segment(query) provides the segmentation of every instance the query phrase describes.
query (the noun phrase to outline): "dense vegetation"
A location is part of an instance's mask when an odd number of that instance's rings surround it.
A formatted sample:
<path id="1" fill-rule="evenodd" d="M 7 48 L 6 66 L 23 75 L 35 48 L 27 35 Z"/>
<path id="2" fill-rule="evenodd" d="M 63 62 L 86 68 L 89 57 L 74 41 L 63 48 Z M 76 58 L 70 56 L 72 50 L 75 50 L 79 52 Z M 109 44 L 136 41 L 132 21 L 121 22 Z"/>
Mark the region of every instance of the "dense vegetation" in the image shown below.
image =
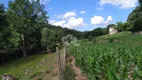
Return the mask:
<path id="1" fill-rule="evenodd" d="M 129 15 L 127 21 L 129 22 L 131 30 L 134 31 L 142 31 L 142 25 L 141 27 L 142 19 L 142 0 L 138 0 L 139 2 L 139 6 L 136 7 Z"/>
<path id="2" fill-rule="evenodd" d="M 20 58 L 24 56 L 24 57 L 37 53 L 41 51 L 46 50 L 49 52 L 51 52 L 55 51 L 55 48 L 58 44 L 60 47 L 62 43 L 61 39 L 62 37 L 67 35 L 70 34 L 74 36 L 78 39 L 88 39 L 88 37 L 91 41 L 95 36 L 99 36 L 107 33 L 107 29 L 100 28 L 90 31 L 82 32 L 65 28 L 63 28 L 59 26 L 54 26 L 49 24 L 48 22 L 48 18 L 47 13 L 44 9 L 44 5 L 40 4 L 40 1 L 38 0 L 10 0 L 9 3 L 8 7 L 6 10 L 3 4 L 0 4 L 0 64 L 11 60 L 14 59 Z"/>
<path id="3" fill-rule="evenodd" d="M 88 74 L 89 80 L 141 80 L 142 78 L 142 57 L 141 59 L 142 53 L 142 35 L 138 35 L 138 34 L 133 35 L 128 32 L 123 32 L 125 33 L 119 33 L 114 36 L 113 34 L 112 38 L 110 35 L 108 38 L 108 35 L 100 37 L 99 40 L 103 39 L 102 40 L 102 41 L 105 39 L 109 40 L 113 39 L 117 40 L 117 42 L 113 41 L 109 42 L 110 41 L 101 43 L 95 42 L 91 42 L 79 41 L 78 43 L 72 44 L 70 46 L 71 53 L 75 56 L 77 63 L 76 63 L 82 70 L 84 72 Z M 118 38 L 116 36 L 119 35 Z"/>

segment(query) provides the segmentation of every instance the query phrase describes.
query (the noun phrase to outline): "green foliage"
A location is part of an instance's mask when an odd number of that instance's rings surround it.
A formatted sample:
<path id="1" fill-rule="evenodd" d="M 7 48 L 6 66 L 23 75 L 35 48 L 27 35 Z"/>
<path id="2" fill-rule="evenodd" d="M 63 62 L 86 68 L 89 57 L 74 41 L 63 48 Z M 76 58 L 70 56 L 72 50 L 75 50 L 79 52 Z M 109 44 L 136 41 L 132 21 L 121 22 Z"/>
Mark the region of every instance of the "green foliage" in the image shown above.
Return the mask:
<path id="1" fill-rule="evenodd" d="M 94 39 L 92 38 L 99 36 L 104 35 L 108 33 L 108 29 L 106 28 L 97 28 L 91 31 L 86 31 L 82 33 L 82 37 L 85 39 L 89 39 L 90 41 Z"/>
<path id="2" fill-rule="evenodd" d="M 32 37 L 32 33 L 37 32 L 41 31 L 40 30 L 41 29 L 40 27 L 42 26 L 41 23 L 43 24 L 47 23 L 47 19 L 48 17 L 46 16 L 46 12 L 44 10 L 44 6 L 41 4 L 40 4 L 39 0 L 31 0 L 33 1 L 25 0 L 13 0 L 15 1 L 10 1 L 9 3 L 9 7 L 7 12 L 9 23 L 14 29 L 17 33 L 19 33 L 21 37 L 21 41 L 22 45 L 21 45 L 23 52 L 24 56 L 28 55 L 26 53 L 26 49 L 29 48 L 27 49 L 33 48 L 33 46 L 37 46 L 37 44 L 35 45 L 33 42 L 30 46 L 26 46 L 30 44 L 27 44 L 32 42 L 30 41 L 35 41 L 36 44 L 35 37 L 36 39 L 36 40 L 40 41 L 36 36 Z M 36 29 L 40 29 L 38 30 Z M 38 37 L 40 37 L 39 35 Z M 39 25 L 41 26 L 38 26 Z"/>
<path id="3" fill-rule="evenodd" d="M 142 56 L 142 36 L 140 35 L 130 35 L 128 36 L 123 38 L 119 40 L 121 42 L 115 43 L 97 43 L 81 41 L 79 42 L 79 46 L 76 46 L 73 44 L 70 45 L 70 50 L 73 55 L 76 59 L 77 63 L 76 63 L 84 72 L 88 74 L 89 80 L 126 80 L 141 80 L 142 78 L 141 73 L 142 69 L 141 68 L 142 62 L 142 58 L 139 57 Z"/>
<path id="4" fill-rule="evenodd" d="M 103 43 L 106 42 L 110 42 L 117 41 L 117 42 L 121 39 L 125 38 L 126 36 L 126 38 L 131 35 L 132 35 L 132 32 L 126 31 L 124 32 L 117 33 L 113 35 L 106 34 L 108 35 L 106 35 L 97 37 L 96 41 L 99 42 Z"/>
<path id="5" fill-rule="evenodd" d="M 108 28 L 111 27 L 116 28 L 116 25 L 114 24 L 110 24 L 106 27 Z"/>
<path id="6" fill-rule="evenodd" d="M 0 23 L 1 21 L 0 28 L 0 54 L 3 53 L 12 53 L 15 49 L 16 51 L 16 49 L 19 45 L 19 40 L 20 42 L 19 35 L 16 31 L 15 33 L 15 30 L 10 26 L 8 26 L 7 16 L 6 13 L 4 9 L 4 5 L 0 4 Z"/>
<path id="7" fill-rule="evenodd" d="M 56 38 L 57 40 L 55 31 L 51 30 L 50 30 L 47 28 L 43 28 L 41 32 L 42 34 L 41 43 L 42 41 L 42 46 L 45 47 L 46 47 L 47 51 L 49 51 L 50 53 L 51 49 L 55 48 L 53 49 L 55 49 L 56 45 Z"/>
<path id="8" fill-rule="evenodd" d="M 119 32 L 124 31 L 130 31 L 131 29 L 131 27 L 129 23 L 128 22 L 122 23 L 124 22 L 117 22 L 117 29 Z"/>
<path id="9" fill-rule="evenodd" d="M 42 29 L 41 32 L 42 36 L 41 41 L 43 47 L 47 49 L 47 51 L 50 51 L 48 52 L 53 51 L 51 52 L 55 51 L 55 49 L 58 44 L 60 47 L 62 43 L 61 40 L 65 33 L 64 34 L 63 29 L 60 29 L 56 28 L 58 29 L 55 28 L 51 29 L 46 27 Z"/>
<path id="10" fill-rule="evenodd" d="M 139 4 L 141 4 L 135 8 L 129 15 L 127 20 L 130 24 L 131 26 L 131 30 L 135 32 L 137 31 L 141 31 L 142 29 L 141 25 L 142 21 L 142 1 L 140 0 L 139 0 Z"/>

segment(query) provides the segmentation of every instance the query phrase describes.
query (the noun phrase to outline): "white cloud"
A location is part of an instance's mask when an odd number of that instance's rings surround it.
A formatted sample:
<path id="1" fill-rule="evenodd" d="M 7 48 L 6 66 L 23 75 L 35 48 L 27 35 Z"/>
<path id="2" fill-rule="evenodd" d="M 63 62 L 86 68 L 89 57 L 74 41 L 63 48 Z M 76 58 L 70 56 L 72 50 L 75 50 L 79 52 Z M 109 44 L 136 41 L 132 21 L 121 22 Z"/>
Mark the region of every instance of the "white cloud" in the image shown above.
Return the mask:
<path id="1" fill-rule="evenodd" d="M 59 21 L 51 23 L 53 25 L 58 26 L 62 26 L 67 22 L 64 20 L 60 21 Z"/>
<path id="2" fill-rule="evenodd" d="M 86 13 L 86 11 L 81 11 L 80 14 L 82 14 Z"/>
<path id="3" fill-rule="evenodd" d="M 91 24 L 96 25 L 106 25 L 110 24 L 113 20 L 112 16 L 108 16 L 106 22 L 102 16 L 93 16 L 95 17 L 91 18 Z"/>
<path id="4" fill-rule="evenodd" d="M 50 20 L 49 23 L 53 25 L 64 27 L 71 29 L 73 29 L 77 27 L 85 26 L 86 25 L 83 18 L 81 17 L 77 18 L 76 15 L 75 11 L 72 11 L 68 12 L 64 13 L 66 14 L 60 15 L 53 15 L 55 16 L 61 20 L 61 21 Z M 84 13 L 85 13 L 85 11 L 81 12 Z"/>
<path id="5" fill-rule="evenodd" d="M 138 1 L 139 0 L 100 0 L 100 4 L 101 6 L 105 4 L 110 4 L 115 6 L 119 6 L 120 9 L 124 9 L 131 8 L 135 7 Z"/>
<path id="6" fill-rule="evenodd" d="M 95 8 L 99 11 L 102 11 L 104 9 L 101 7 Z"/>
<path id="7" fill-rule="evenodd" d="M 96 15 L 92 18 L 91 19 L 91 24 L 98 25 L 102 24 L 104 22 L 104 18 L 101 16 L 96 16 Z"/>
<path id="8" fill-rule="evenodd" d="M 111 23 L 113 21 L 112 16 L 108 16 L 107 20 L 103 23 L 106 25 L 107 25 Z"/>
<path id="9" fill-rule="evenodd" d="M 55 20 L 49 20 L 49 23 L 52 24 L 56 22 Z"/>
<path id="10" fill-rule="evenodd" d="M 81 26 L 84 26 L 85 25 L 84 20 L 85 19 L 81 18 L 70 17 L 68 23 L 64 24 L 63 28 L 64 27 L 71 29 Z"/>
<path id="11" fill-rule="evenodd" d="M 67 18 L 76 16 L 76 13 L 74 12 L 68 12 L 64 14 L 63 17 L 64 19 L 68 19 Z"/>
<path id="12" fill-rule="evenodd" d="M 108 16 L 107 20 L 108 22 L 112 22 L 112 16 Z"/>
<path id="13" fill-rule="evenodd" d="M 61 15 L 57 15 L 57 18 L 68 19 L 70 17 L 75 17 L 76 15 L 76 13 L 71 11 L 69 12 L 64 13 L 66 14 Z"/>

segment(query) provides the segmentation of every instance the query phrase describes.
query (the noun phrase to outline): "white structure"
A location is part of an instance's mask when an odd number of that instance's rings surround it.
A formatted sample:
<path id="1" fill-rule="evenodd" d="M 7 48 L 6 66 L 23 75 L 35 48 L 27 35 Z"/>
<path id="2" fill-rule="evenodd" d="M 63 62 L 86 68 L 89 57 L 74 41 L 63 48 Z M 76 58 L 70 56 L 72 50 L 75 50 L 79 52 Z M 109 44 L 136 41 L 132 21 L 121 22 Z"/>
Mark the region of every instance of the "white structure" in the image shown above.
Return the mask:
<path id="1" fill-rule="evenodd" d="M 117 29 L 116 30 L 113 26 L 109 26 L 109 33 L 110 35 L 114 34 L 118 32 Z"/>
<path id="2" fill-rule="evenodd" d="M 142 34 L 142 31 L 140 31 L 140 34 Z"/>

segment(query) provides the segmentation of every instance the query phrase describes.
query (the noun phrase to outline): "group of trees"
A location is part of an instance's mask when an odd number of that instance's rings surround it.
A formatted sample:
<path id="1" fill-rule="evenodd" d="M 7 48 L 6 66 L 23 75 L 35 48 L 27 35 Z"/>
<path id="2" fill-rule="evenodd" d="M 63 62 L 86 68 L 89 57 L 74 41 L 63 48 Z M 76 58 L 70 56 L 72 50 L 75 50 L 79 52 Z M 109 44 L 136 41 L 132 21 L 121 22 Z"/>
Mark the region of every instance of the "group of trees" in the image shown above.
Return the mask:
<path id="1" fill-rule="evenodd" d="M 137 0 L 139 1 L 139 5 L 128 15 L 127 22 L 122 23 L 124 22 L 117 22 L 115 26 L 115 24 L 110 24 L 107 26 L 113 25 L 116 29 L 117 27 L 117 29 L 119 32 L 124 31 L 132 31 L 133 32 L 142 31 L 142 25 L 141 27 L 142 21 L 142 0 Z"/>
<path id="2" fill-rule="evenodd" d="M 119 32 L 124 31 L 130 31 L 131 29 L 130 24 L 127 22 L 122 23 L 124 22 L 117 22 L 117 26 L 116 24 L 117 29 Z"/>
<path id="3" fill-rule="evenodd" d="M 3 4 L 0 4 L 0 63 L 3 63 L 12 59 L 23 57 L 25 57 L 28 55 L 34 54 L 41 51 L 46 50 L 47 50 L 50 52 L 55 50 L 56 45 L 61 45 L 62 43 L 61 39 L 63 38 L 61 37 L 68 35 L 66 34 L 70 34 L 74 36 L 78 39 L 82 39 L 93 38 L 94 36 L 98 36 L 104 34 L 105 34 L 104 30 L 100 28 L 96 29 L 92 31 L 82 32 L 65 28 L 63 28 L 59 26 L 55 26 L 48 24 L 48 18 L 47 13 L 44 9 L 44 5 L 40 4 L 40 1 L 38 0 L 13 0 L 9 1 L 8 7 L 6 10 Z"/>
<path id="4" fill-rule="evenodd" d="M 130 24 L 132 26 L 130 26 L 132 31 L 135 31 L 133 32 L 138 31 L 142 31 L 142 25 L 141 27 L 142 19 L 142 0 L 139 0 L 139 6 L 136 7 L 129 15 L 127 20 Z"/>
<path id="5" fill-rule="evenodd" d="M 5 9 L 3 4 L 0 4 L 0 57 L 1 61 L 0 63 L 2 63 L 8 60 L 13 58 L 22 56 L 26 57 L 28 55 L 27 52 L 38 51 L 40 51 L 41 47 L 40 41 L 41 37 L 41 36 L 40 32 L 43 27 L 48 23 L 47 20 L 46 12 L 45 12 L 42 4 L 40 4 L 39 0 L 16 0 L 12 1 L 9 1 L 9 5 L 8 9 Z M 24 54 L 21 54 L 22 53 Z"/>
<path id="6" fill-rule="evenodd" d="M 107 28 L 103 28 L 99 27 L 100 28 L 97 28 L 91 31 L 88 31 L 82 32 L 82 38 L 85 39 L 92 40 L 96 37 L 103 35 L 108 34 L 108 29 Z"/>
<path id="7" fill-rule="evenodd" d="M 121 22 L 117 22 L 117 26 L 116 24 L 118 31 L 132 31 L 133 32 L 142 31 L 142 25 L 141 27 L 142 21 L 142 0 L 137 0 L 139 1 L 139 5 L 130 13 L 127 19 L 127 22 L 123 23 Z"/>

